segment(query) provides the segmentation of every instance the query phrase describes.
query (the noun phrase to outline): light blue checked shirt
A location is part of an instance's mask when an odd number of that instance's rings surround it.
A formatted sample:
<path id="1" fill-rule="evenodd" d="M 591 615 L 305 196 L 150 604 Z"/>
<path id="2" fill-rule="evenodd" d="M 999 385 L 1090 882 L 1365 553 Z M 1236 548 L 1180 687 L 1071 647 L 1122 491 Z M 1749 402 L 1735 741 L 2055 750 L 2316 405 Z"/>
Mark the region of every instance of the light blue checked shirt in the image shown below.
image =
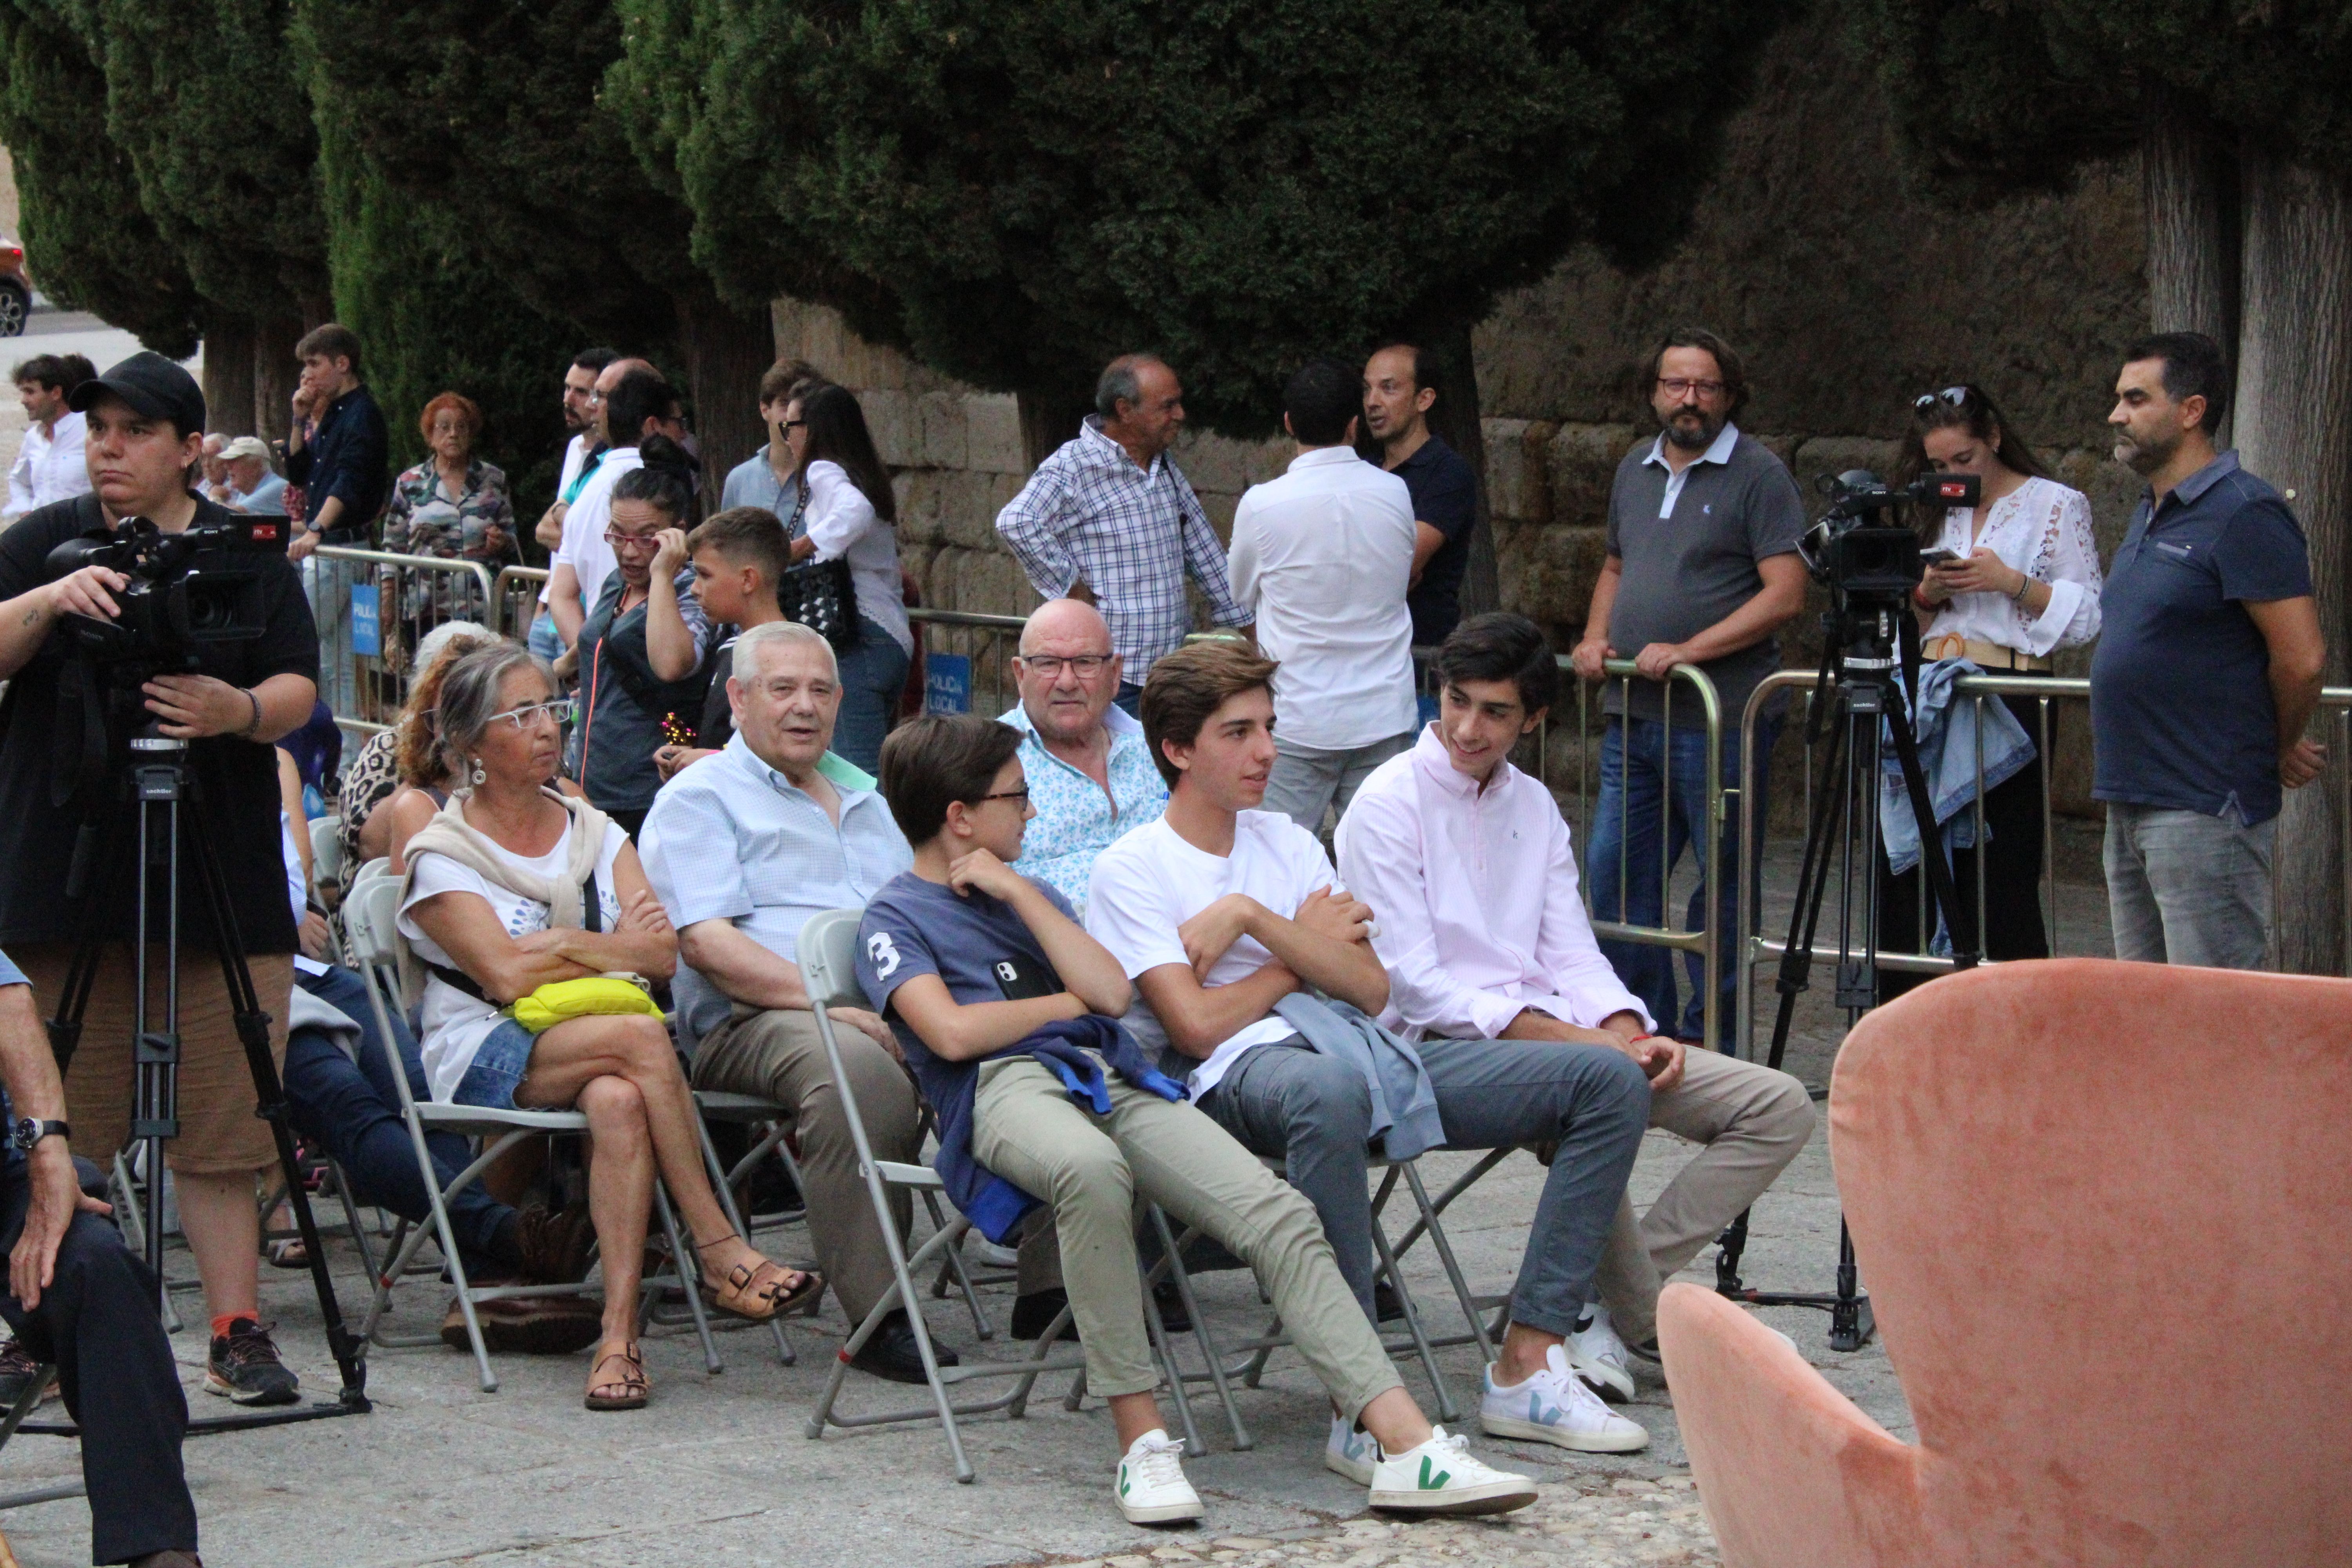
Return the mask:
<path id="1" fill-rule="evenodd" d="M 798 935 L 810 916 L 827 910 L 864 906 L 886 881 L 912 867 L 912 852 L 878 793 L 852 782 L 864 776 L 827 757 L 820 765 L 842 798 L 838 828 L 820 804 L 756 756 L 739 732 L 719 754 L 687 768 L 659 791 L 646 822 L 639 852 L 649 881 L 677 929 L 719 918 L 786 960 L 795 960 Z M 681 964 L 675 981 L 681 1035 L 689 1048 L 728 1016 L 730 1002 L 692 970 Z"/>
<path id="2" fill-rule="evenodd" d="M 1223 546 L 1188 481 L 1165 453 L 1141 469 L 1118 443 L 1102 433 L 1100 416 L 1088 415 L 1081 433 L 1049 457 L 997 517 L 996 527 L 1038 593 L 1049 599 L 1063 597 L 1080 578 L 1091 586 L 1129 679 L 1140 682 L 1157 659 L 1180 647 L 1192 627 L 1186 593 L 1187 574 L 1202 587 L 1213 626 L 1239 626 L 1250 618 L 1233 595 Z"/>
<path id="3" fill-rule="evenodd" d="M 1000 720 L 1025 734 L 1019 753 L 1035 816 L 1025 826 L 1022 855 L 1013 868 L 1061 892 L 1083 921 L 1091 868 L 1099 851 L 1129 832 L 1159 819 L 1164 813 L 1169 793 L 1151 760 L 1139 722 L 1117 707 L 1108 708 L 1103 719 L 1109 734 L 1108 794 L 1090 777 L 1045 747 L 1024 707 L 1017 704 Z"/>

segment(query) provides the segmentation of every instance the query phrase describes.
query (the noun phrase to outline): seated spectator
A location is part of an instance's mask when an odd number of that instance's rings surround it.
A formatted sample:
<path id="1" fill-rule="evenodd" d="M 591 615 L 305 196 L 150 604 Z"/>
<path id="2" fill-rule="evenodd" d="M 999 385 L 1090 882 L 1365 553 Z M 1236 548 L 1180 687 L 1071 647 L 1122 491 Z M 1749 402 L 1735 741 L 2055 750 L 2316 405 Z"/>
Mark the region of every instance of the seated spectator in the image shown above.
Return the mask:
<path id="1" fill-rule="evenodd" d="M 705 693 L 694 679 L 702 663 L 710 628 L 696 598 L 679 528 L 690 521 L 695 460 L 667 437 L 653 434 L 640 443 L 641 466 L 623 473 L 611 493 L 611 524 L 604 536 L 617 559 L 576 639 L 582 716 L 572 739 L 574 776 L 588 799 L 635 837 L 663 779 L 654 756 L 668 742 L 664 727 L 675 718 L 698 717 Z M 677 534 L 665 549 L 664 533 Z"/>
<path id="2" fill-rule="evenodd" d="M 1090 867 L 1101 849 L 1125 834 L 1158 819 L 1167 802 L 1167 788 L 1150 762 L 1139 722 L 1114 705 L 1123 672 L 1107 622 L 1094 607 L 1076 600 L 1053 600 L 1030 614 L 1013 665 L 1022 700 L 1001 720 L 1024 733 L 1021 754 L 1036 815 L 1024 839 L 1023 858 L 1014 870 L 1053 887 L 1083 918 Z"/>
<path id="3" fill-rule="evenodd" d="M 390 728 L 368 737 L 344 777 L 339 796 L 340 831 L 346 864 L 354 872 L 361 864 L 391 856 L 394 816 L 390 805 L 404 789 L 417 789 L 432 796 L 436 810 L 457 784 L 438 741 L 436 717 L 442 681 L 457 658 L 500 640 L 484 626 L 457 620 L 440 625 L 420 641 L 406 701 Z"/>
<path id="4" fill-rule="evenodd" d="M 1326 1463 L 1369 1486 L 1370 1506 L 1434 1514 L 1508 1511 L 1534 1500 L 1532 1482 L 1489 1468 L 1466 1452 L 1466 1441 L 1431 1426 L 1403 1388 L 1369 1321 L 1354 1308 L 1312 1207 L 1196 1109 L 1151 1066 L 1116 1019 L 1130 1001 L 1126 973 L 1052 888 L 1013 872 L 1031 813 L 1016 730 L 974 716 L 923 716 L 895 731 L 883 749 L 883 783 L 892 814 L 916 848 L 913 868 L 892 879 L 870 903 L 858 934 L 859 983 L 890 1023 L 941 1124 L 939 1168 L 957 1205 L 999 1242 L 1030 1207 L 1052 1205 L 1091 1392 L 1108 1400 L 1122 1451 L 1116 1494 L 1130 1523 L 1194 1520 L 1203 1511 L 1160 1415 L 1133 1233 L 1132 1203 L 1139 1194 L 1227 1246 L 1253 1266 L 1290 1335 L 1337 1406 Z"/>
<path id="5" fill-rule="evenodd" d="M 226 442 L 220 454 L 226 481 L 226 493 L 213 497 L 232 510 L 255 515 L 287 516 L 285 495 L 287 482 L 271 469 L 269 447 L 257 437 L 242 436 Z"/>
<path id="6" fill-rule="evenodd" d="M 723 483 L 721 509 L 757 508 L 769 511 L 779 522 L 789 522 L 797 510 L 801 496 L 797 459 L 791 446 L 788 416 L 793 400 L 824 381 L 805 361 L 780 361 L 762 374 L 759 390 L 759 411 L 770 438 L 763 447 L 729 471 Z"/>
<path id="7" fill-rule="evenodd" d="M 696 1088 L 762 1096 L 785 1107 L 795 1125 L 810 1228 L 820 1268 L 856 1322 L 892 1287 L 893 1274 L 796 961 L 797 936 L 809 917 L 831 909 L 862 905 L 911 858 L 882 800 L 869 786 L 841 782 L 839 763 L 827 752 L 841 697 L 831 647 L 817 632 L 778 619 L 743 635 L 727 689 L 738 729 L 726 749 L 662 789 L 647 819 L 644 850 L 647 877 L 677 930 L 684 963 L 675 985 L 681 1037 L 691 1047 Z M 850 1009 L 835 1016 L 856 1027 L 840 1041 L 871 1146 L 880 1159 L 918 1161 L 921 1142 L 915 1100 L 887 1029 L 872 1016 Z M 896 1382 L 926 1381 L 913 1332 L 901 1311 L 867 1341 L 854 1364 Z M 902 1206 L 896 1219 L 903 1234 L 910 1214 Z"/>
<path id="8" fill-rule="evenodd" d="M 446 391 L 425 405 L 418 425 L 433 456 L 401 473 L 394 481 L 383 531 L 383 548 L 388 552 L 483 563 L 492 572 L 522 563 L 504 470 L 479 458 L 474 449 L 483 423 L 479 406 L 459 394 Z M 480 602 L 479 584 L 454 573 L 420 573 L 411 576 L 400 612 L 410 624 L 422 627 L 455 617 L 487 618 L 488 607 Z"/>
<path id="9" fill-rule="evenodd" d="M 1372 942 L 1391 983 L 1382 1023 L 1412 1041 L 1476 1039 L 1586 1042 L 1622 1050 L 1651 1075 L 1650 1123 L 1701 1145 L 1636 1226 L 1630 1201 L 1622 1198 L 1598 1274 L 1599 1300 L 1566 1347 L 1569 1363 L 1601 1393 L 1633 1397 L 1625 1342 L 1655 1362 L 1654 1312 L 1659 1288 L 1757 1198 L 1804 1145 L 1814 1121 L 1809 1093 L 1793 1077 L 1737 1058 L 1651 1036 L 1655 1023 L 1601 955 L 1581 901 L 1569 828 L 1548 788 L 1510 764 L 1511 747 L 1536 731 L 1559 693 L 1559 666 L 1539 627 L 1523 616 L 1494 613 L 1458 625 L 1433 659 L 1442 712 L 1409 753 L 1385 763 L 1363 785 L 1336 834 L 1339 875 L 1379 914 Z"/>
<path id="10" fill-rule="evenodd" d="M 731 702 L 727 685 L 740 634 L 761 626 L 785 620 L 777 599 L 777 584 L 788 564 L 782 526 L 772 513 L 760 507 L 734 506 L 705 521 L 691 532 L 664 542 L 691 563 L 694 596 L 709 626 L 733 628 L 712 654 L 708 673 L 710 684 L 692 744 L 674 742 L 656 750 L 656 765 L 665 782 L 687 766 L 718 753 L 734 734 Z M 657 553 L 656 570 L 658 575 L 672 557 Z"/>
<path id="11" fill-rule="evenodd" d="M 602 1262 L 605 1309 L 584 1403 L 596 1411 L 643 1407 L 649 1392 L 636 1334 L 650 1186 L 657 1172 L 693 1240 L 704 1292 L 720 1310 L 761 1321 L 806 1300 L 824 1286 L 818 1276 L 783 1268 L 758 1253 L 732 1228 L 709 1182 L 690 1094 L 662 1018 L 652 1010 L 568 1017 L 536 1034 L 509 1014 L 512 1004 L 556 983 L 624 973 L 661 982 L 676 971 L 677 938 L 624 832 L 593 806 L 543 788 L 555 765 L 562 710 L 551 673 L 520 646 L 506 643 L 462 658 L 446 678 L 439 704 L 442 743 L 467 786 L 413 842 L 400 912 L 404 1000 L 421 1003 L 421 1058 L 436 1100 L 502 1109 L 578 1109 L 590 1123 L 589 1203 Z"/>
<path id="12" fill-rule="evenodd" d="M 299 729 L 279 739 L 275 744 L 293 760 L 300 783 L 301 811 L 294 819 L 299 826 L 326 814 L 324 802 L 341 769 L 342 732 L 328 705 L 322 700 L 314 702 L 310 719 Z"/>
<path id="13" fill-rule="evenodd" d="M 1630 1452 L 1647 1445 L 1643 1428 L 1611 1413 L 1568 1368 L 1562 1343 L 1577 1328 L 1648 1119 L 1644 1071 L 1623 1051 L 1582 1042 L 1426 1039 L 1416 1047 L 1366 1026 L 1390 1005 L 1390 981 L 1368 937 L 1376 912 L 1338 884 L 1318 838 L 1282 814 L 1257 809 L 1274 765 L 1272 664 L 1234 645 L 1202 643 L 1161 658 L 1145 683 L 1141 722 L 1171 795 L 1164 816 L 1104 849 L 1093 869 L 1087 926 L 1118 959 L 1140 993 L 1129 1026 L 1170 1070 L 1188 1067 L 1195 1103 L 1254 1152 L 1286 1160 L 1290 1180 L 1315 1204 L 1346 1279 L 1368 1315 L 1375 1311 L 1367 1150 L 1377 1134 L 1391 1158 L 1411 1159 L 1425 1150 L 1556 1144 L 1510 1304 L 1510 1323 L 1481 1411 L 1487 1431 L 1585 1451 Z M 1383 1064 L 1384 1103 L 1400 1109 L 1392 1125 L 1375 1127 L 1368 1064 Z"/>

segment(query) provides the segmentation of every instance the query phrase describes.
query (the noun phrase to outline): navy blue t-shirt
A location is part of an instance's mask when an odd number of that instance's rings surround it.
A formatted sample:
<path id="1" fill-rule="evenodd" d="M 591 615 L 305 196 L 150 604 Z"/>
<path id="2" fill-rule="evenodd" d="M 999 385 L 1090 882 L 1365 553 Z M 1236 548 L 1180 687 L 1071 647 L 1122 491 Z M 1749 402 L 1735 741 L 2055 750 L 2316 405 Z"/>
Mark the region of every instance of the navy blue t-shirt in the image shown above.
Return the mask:
<path id="1" fill-rule="evenodd" d="M 1425 565 L 1419 581 L 1407 595 L 1415 647 L 1441 644 L 1461 619 L 1459 597 L 1467 565 L 1471 531 L 1475 521 L 1476 479 L 1469 462 L 1433 432 L 1413 454 L 1391 471 L 1407 484 L 1415 520 L 1435 528 L 1446 537 Z"/>
<path id="2" fill-rule="evenodd" d="M 2225 816 L 2233 809 L 2248 826 L 2269 820 L 2281 809 L 2276 710 L 2268 681 L 2268 647 L 2244 605 L 2312 595 L 2306 538 L 2274 488 L 2242 469 L 2231 450 L 2184 481 L 2154 510 L 2144 497 L 2107 574 L 2101 600 L 2103 628 L 2091 669 L 2095 799 Z"/>
<path id="3" fill-rule="evenodd" d="M 920 1079 L 930 1063 L 960 1072 L 971 1071 L 974 1062 L 942 1063 L 888 1006 L 891 996 L 909 977 L 938 974 L 958 1005 L 1055 994 L 1066 989 L 1036 938 L 1014 909 L 978 888 L 962 894 L 909 871 L 891 879 L 872 899 L 860 923 L 857 976 L 877 1014 L 887 1019 Z M 1066 898 L 1047 884 L 1028 879 L 1066 916 L 1077 920 Z"/>

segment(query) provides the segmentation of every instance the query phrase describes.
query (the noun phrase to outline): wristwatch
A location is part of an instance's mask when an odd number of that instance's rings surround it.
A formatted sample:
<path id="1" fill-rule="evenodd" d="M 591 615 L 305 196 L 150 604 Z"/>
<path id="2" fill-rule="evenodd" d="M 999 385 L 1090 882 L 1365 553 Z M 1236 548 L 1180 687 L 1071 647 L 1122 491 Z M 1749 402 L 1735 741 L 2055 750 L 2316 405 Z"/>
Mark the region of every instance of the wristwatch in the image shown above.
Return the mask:
<path id="1" fill-rule="evenodd" d="M 68 1123 L 58 1120 L 35 1120 L 27 1118 L 16 1120 L 9 1127 L 9 1142 L 17 1152 L 29 1152 L 42 1140 L 49 1136 L 68 1137 L 69 1131 Z"/>

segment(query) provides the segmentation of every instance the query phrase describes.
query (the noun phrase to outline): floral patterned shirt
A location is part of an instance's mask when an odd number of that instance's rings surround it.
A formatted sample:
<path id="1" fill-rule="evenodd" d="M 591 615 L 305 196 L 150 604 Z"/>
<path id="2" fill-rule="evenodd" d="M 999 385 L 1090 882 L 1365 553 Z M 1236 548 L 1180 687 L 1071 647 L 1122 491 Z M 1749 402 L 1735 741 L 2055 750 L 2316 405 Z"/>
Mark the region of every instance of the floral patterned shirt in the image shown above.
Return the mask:
<path id="1" fill-rule="evenodd" d="M 383 549 L 392 552 L 480 562 L 494 574 L 502 566 L 521 563 L 512 506 L 503 469 L 477 458 L 468 463 L 461 494 L 453 497 L 431 459 L 402 472 L 395 479 L 383 529 Z M 430 582 L 413 584 L 404 595 L 404 614 L 410 619 L 424 618 L 428 603 L 435 612 L 431 619 L 485 618 L 478 586 L 453 574 L 419 574 Z"/>
<path id="2" fill-rule="evenodd" d="M 1104 722 L 1109 731 L 1108 791 L 1045 748 L 1024 708 L 1017 704 L 1001 719 L 1025 734 L 1019 752 L 1035 816 L 1026 826 L 1022 855 L 1013 868 L 1059 891 L 1083 920 L 1092 865 L 1101 850 L 1129 832 L 1160 819 L 1166 807 L 1169 791 L 1150 759 L 1139 722 L 1115 706 L 1106 711 Z"/>

